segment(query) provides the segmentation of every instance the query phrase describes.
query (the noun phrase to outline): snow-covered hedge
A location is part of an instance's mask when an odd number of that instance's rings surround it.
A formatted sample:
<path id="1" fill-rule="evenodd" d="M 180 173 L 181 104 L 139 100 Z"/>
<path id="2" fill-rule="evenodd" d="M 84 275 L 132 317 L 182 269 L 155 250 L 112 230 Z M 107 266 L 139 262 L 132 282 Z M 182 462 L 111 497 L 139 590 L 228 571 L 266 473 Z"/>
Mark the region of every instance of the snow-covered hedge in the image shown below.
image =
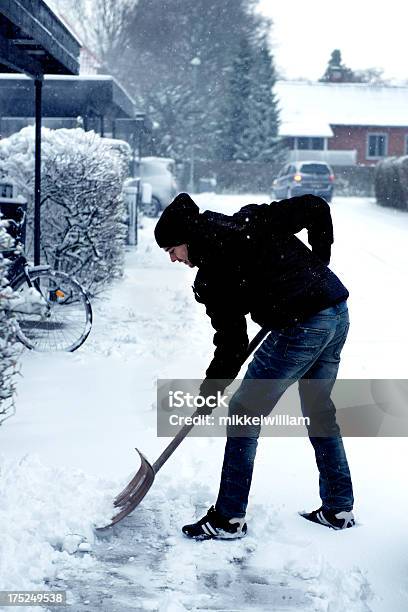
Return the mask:
<path id="1" fill-rule="evenodd" d="M 15 326 L 14 318 L 6 306 L 11 298 L 12 292 L 8 284 L 6 277 L 7 268 L 9 261 L 4 257 L 3 252 L 8 251 L 12 246 L 12 240 L 6 230 L 7 221 L 0 218 L 0 424 L 14 414 L 14 397 L 18 355 L 19 352 L 16 345 Z"/>
<path id="2" fill-rule="evenodd" d="M 375 193 L 377 202 L 381 205 L 400 209 L 404 210 L 408 210 L 408 156 L 398 158 L 394 157 L 379 162 L 376 167 L 375 180 Z"/>
<path id="3" fill-rule="evenodd" d="M 107 145 L 97 134 L 79 129 L 63 129 L 53 130 L 42 128 L 42 195 L 41 206 L 42 260 L 55 268 L 69 272 L 79 279 L 91 293 L 98 291 L 111 279 L 121 275 L 123 268 L 123 258 L 126 233 L 124 200 L 122 194 L 122 184 L 127 175 L 128 160 L 120 153 Z M 32 254 L 33 218 L 34 155 L 34 127 L 28 127 L 0 142 L 0 174 L 16 183 L 20 194 L 28 200 L 28 221 L 26 250 Z"/>

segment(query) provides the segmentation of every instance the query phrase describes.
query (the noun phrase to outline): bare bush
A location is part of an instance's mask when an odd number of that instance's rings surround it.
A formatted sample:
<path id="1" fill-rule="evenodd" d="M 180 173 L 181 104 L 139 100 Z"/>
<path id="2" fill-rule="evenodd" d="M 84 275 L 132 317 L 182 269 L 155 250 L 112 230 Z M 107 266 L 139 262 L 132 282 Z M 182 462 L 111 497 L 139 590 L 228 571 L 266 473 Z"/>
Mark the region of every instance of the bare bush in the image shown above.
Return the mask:
<path id="1" fill-rule="evenodd" d="M 397 158 L 393 157 L 379 162 L 376 167 L 375 176 L 375 190 L 376 200 L 380 205 L 404 210 L 408 210 L 408 157 Z"/>
<path id="2" fill-rule="evenodd" d="M 9 262 L 4 253 L 12 248 L 12 240 L 6 230 L 7 224 L 6 220 L 0 219 L 0 425 L 7 419 L 14 415 L 15 411 L 14 399 L 19 351 L 16 342 L 16 325 L 14 317 L 7 306 L 13 294 L 8 282 L 6 275 Z"/>
<path id="3" fill-rule="evenodd" d="M 127 159 L 111 148 L 95 132 L 85 132 L 81 129 L 68 129 L 50 130 L 44 128 L 42 132 L 41 250 L 42 260 L 54 268 L 68 272 L 76 277 L 92 293 L 99 291 L 110 280 L 121 275 L 123 271 L 125 239 L 126 235 L 125 206 L 122 194 L 123 182 L 127 175 Z M 28 221 L 26 250 L 29 254 L 33 251 L 32 239 L 33 233 L 34 131 L 32 127 L 28 127 L 0 142 L 0 172 L 18 185 L 19 191 L 28 201 Z"/>

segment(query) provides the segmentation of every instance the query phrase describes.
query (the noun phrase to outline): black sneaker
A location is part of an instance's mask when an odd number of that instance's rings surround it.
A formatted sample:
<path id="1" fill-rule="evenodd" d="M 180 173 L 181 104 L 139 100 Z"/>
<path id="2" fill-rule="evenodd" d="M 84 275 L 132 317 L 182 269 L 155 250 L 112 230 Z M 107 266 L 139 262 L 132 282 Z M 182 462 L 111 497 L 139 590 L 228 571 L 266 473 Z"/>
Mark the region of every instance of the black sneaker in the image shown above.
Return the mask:
<path id="1" fill-rule="evenodd" d="M 197 540 L 218 539 L 232 539 L 241 538 L 245 536 L 247 532 L 247 525 L 244 518 L 238 518 L 236 517 L 228 519 L 220 515 L 212 505 L 206 515 L 196 523 L 183 526 L 182 531 L 186 536 Z"/>
<path id="2" fill-rule="evenodd" d="M 352 511 L 343 511 L 337 512 L 328 510 L 324 510 L 322 507 L 309 513 L 304 512 L 298 513 L 303 517 L 308 520 L 321 525 L 338 530 L 354 527 L 355 523 L 355 519 Z"/>

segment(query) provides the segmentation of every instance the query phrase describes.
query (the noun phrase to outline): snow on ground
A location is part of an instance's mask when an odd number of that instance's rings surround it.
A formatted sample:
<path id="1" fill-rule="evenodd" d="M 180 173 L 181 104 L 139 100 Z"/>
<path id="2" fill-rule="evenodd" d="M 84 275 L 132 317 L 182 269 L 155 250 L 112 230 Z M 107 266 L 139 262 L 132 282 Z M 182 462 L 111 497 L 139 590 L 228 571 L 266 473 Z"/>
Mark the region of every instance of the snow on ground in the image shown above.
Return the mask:
<path id="1" fill-rule="evenodd" d="M 223 438 L 187 438 L 158 475 L 152 489 L 139 508 L 119 525 L 106 532 L 95 532 L 93 526 L 103 524 L 111 513 L 110 501 L 138 467 L 135 444 L 153 461 L 169 441 L 156 437 L 155 388 L 156 378 L 200 378 L 208 364 L 212 348 L 212 330 L 202 306 L 195 302 L 190 288 L 195 272 L 182 265 L 172 265 L 153 243 L 153 221 L 145 220 L 138 247 L 128 251 L 125 277 L 94 303 L 95 323 L 88 341 L 77 353 L 54 355 L 25 352 L 17 402 L 17 415 L 0 429 L 1 449 L 0 494 L 0 589 L 67 589 L 71 610 L 118 612 L 130 610 L 172 612 L 208 610 L 253 611 L 289 610 L 401 612 L 408 608 L 408 556 L 406 544 L 408 495 L 405 474 L 408 455 L 407 438 L 345 439 L 354 482 L 358 528 L 337 533 L 299 519 L 297 510 L 318 507 L 317 473 L 310 443 L 302 438 L 260 439 L 248 514 L 249 536 L 241 541 L 194 543 L 180 536 L 180 525 L 200 515 L 215 501 L 224 446 Z M 350 289 L 351 331 L 343 355 L 340 377 L 408 378 L 405 355 L 408 332 L 405 322 L 408 291 L 406 287 L 408 214 L 378 208 L 371 199 L 335 198 L 332 207 L 336 239 L 331 267 Z M 230 213 L 248 202 L 268 201 L 268 197 L 202 195 L 196 197 L 200 207 Z M 92 551 L 71 553 L 80 541 L 88 541 Z M 251 335 L 257 327 L 250 323 Z"/>

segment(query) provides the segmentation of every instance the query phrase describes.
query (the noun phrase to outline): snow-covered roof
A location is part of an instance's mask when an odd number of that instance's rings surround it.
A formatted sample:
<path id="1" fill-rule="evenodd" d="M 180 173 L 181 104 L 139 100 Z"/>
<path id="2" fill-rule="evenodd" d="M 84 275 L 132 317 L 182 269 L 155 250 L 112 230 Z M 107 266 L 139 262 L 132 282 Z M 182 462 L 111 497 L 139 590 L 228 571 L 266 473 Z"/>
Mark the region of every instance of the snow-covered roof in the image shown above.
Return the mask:
<path id="1" fill-rule="evenodd" d="M 42 111 L 44 117 L 74 117 L 87 114 L 91 103 L 94 110 L 104 116 L 114 110 L 116 119 L 135 119 L 135 102 L 122 86 L 111 75 L 92 75 L 88 76 L 66 75 L 45 75 L 44 80 Z M 34 97 L 32 93 L 32 80 L 25 76 L 6 73 L 0 73 L 0 103 L 1 115 L 5 117 L 34 117 Z"/>
<path id="2" fill-rule="evenodd" d="M 305 120 L 300 117 L 293 121 L 282 121 L 279 132 L 280 136 L 295 136 L 328 137 L 333 137 L 333 132 L 328 122 L 320 117 L 311 115 Z M 282 118 L 283 113 L 281 113 Z"/>
<path id="3" fill-rule="evenodd" d="M 294 81 L 277 81 L 275 90 L 279 103 L 281 124 L 280 129 L 280 135 L 287 136 L 311 136 L 324 137 L 333 136 L 330 125 L 397 126 L 408 126 L 408 87 L 394 86 L 389 87 L 359 83 L 343 83 L 339 84 L 329 83 Z"/>
<path id="4" fill-rule="evenodd" d="M 0 21 L 4 25 L 1 36 L 6 52 L 1 54 L 0 61 L 0 70 L 5 69 L 23 73 L 35 78 L 43 74 L 77 74 L 79 70 L 79 62 L 80 44 L 77 39 L 44 0 L 31 0 L 27 3 L 20 0 L 8 0 L 0 3 Z"/>
<path id="5" fill-rule="evenodd" d="M 43 0 L 43 3 L 47 5 L 48 7 L 60 21 L 73 38 L 77 41 L 80 46 L 84 45 L 81 39 L 68 22 L 65 17 L 60 11 L 57 3 L 54 2 L 54 0 Z"/>
<path id="6" fill-rule="evenodd" d="M 44 77 L 44 81 L 48 82 L 56 81 L 68 83 L 72 82 L 73 84 L 81 82 L 88 83 L 92 81 L 98 83 L 103 81 L 112 83 L 116 90 L 120 90 L 125 98 L 134 105 L 135 103 L 133 99 L 121 83 L 120 83 L 111 75 L 94 74 L 90 75 L 77 75 L 55 74 L 46 74 Z M 0 73 L 0 88 L 3 82 L 13 80 L 20 82 L 25 80 L 30 82 L 30 78 L 19 73 Z"/>

